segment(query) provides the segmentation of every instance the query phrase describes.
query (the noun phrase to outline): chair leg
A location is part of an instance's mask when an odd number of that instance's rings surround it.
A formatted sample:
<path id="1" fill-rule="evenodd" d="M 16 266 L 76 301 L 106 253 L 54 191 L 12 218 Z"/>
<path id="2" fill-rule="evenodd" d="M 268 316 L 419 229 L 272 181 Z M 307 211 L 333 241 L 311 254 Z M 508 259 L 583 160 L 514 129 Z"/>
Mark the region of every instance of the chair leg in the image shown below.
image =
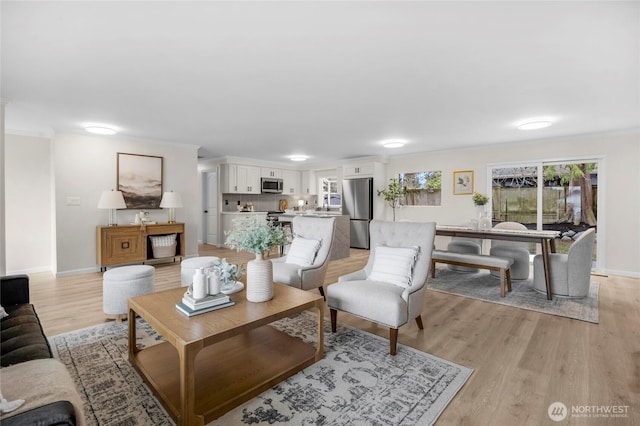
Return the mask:
<path id="1" fill-rule="evenodd" d="M 337 322 L 337 310 L 333 309 L 330 309 L 331 329 L 331 330 L 334 334 L 336 332 Z"/>
<path id="2" fill-rule="evenodd" d="M 420 315 L 418 315 L 415 319 L 416 322 L 419 329 L 424 329 L 422 320 Z"/>
<path id="3" fill-rule="evenodd" d="M 390 355 L 395 356 L 396 354 L 397 343 L 398 335 L 398 329 L 396 328 L 390 328 Z"/>
<path id="4" fill-rule="evenodd" d="M 431 277 L 434 278 L 435 278 L 435 264 L 436 264 L 435 260 L 432 259 L 431 262 Z"/>
<path id="5" fill-rule="evenodd" d="M 323 298 L 326 303 L 326 298 L 323 286 L 319 286 L 318 289 L 320 294 Z"/>
<path id="6" fill-rule="evenodd" d="M 506 273 L 504 269 L 500 269 L 500 297 L 503 298 L 505 297 L 505 287 Z"/>
<path id="7" fill-rule="evenodd" d="M 512 290 L 512 285 L 510 269 L 509 268 L 506 272 L 507 288 L 510 293 Z"/>

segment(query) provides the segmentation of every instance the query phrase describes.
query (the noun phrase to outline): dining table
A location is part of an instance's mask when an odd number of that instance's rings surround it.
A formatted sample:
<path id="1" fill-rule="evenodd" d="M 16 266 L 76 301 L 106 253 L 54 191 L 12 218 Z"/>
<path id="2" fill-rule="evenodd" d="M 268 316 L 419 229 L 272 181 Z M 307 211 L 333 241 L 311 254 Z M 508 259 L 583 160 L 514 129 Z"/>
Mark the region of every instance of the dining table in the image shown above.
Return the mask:
<path id="1" fill-rule="evenodd" d="M 555 239 L 560 235 L 560 231 L 546 230 L 515 230 L 490 228 L 484 229 L 480 228 L 474 229 L 466 226 L 450 225 L 436 225 L 436 236 L 442 236 L 472 238 L 513 241 L 531 242 L 540 244 L 542 253 L 547 299 L 552 301 L 550 263 L 549 258 L 549 253 L 556 253 Z"/>

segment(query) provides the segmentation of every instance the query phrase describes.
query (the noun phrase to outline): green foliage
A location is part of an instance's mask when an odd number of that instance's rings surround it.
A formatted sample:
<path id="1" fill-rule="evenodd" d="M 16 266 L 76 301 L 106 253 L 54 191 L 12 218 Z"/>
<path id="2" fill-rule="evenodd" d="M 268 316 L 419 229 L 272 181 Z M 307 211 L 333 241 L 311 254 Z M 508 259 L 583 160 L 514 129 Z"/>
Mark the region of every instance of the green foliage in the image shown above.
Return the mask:
<path id="1" fill-rule="evenodd" d="M 226 283 L 231 281 L 235 281 L 239 280 L 244 272 L 244 266 L 227 262 L 225 257 L 222 260 L 214 265 L 213 269 L 216 275 L 217 275 L 221 282 Z"/>
<path id="2" fill-rule="evenodd" d="M 488 203 L 489 201 L 489 197 L 483 194 L 476 192 L 475 192 L 472 197 L 473 203 L 477 206 L 482 206 Z"/>
<path id="3" fill-rule="evenodd" d="M 385 190 L 378 190 L 377 192 L 378 196 L 382 196 L 389 204 L 392 208 L 396 207 L 400 199 L 406 195 L 406 191 L 405 187 L 401 185 L 398 179 L 394 178 L 389 180 L 391 181 Z"/>
<path id="4" fill-rule="evenodd" d="M 241 251 L 247 251 L 256 254 L 260 254 L 268 251 L 277 245 L 285 244 L 287 240 L 284 231 L 281 227 L 277 227 L 266 221 L 254 217 L 250 219 L 234 220 L 234 228 L 229 232 L 225 234 L 227 238 L 225 244 L 229 247 Z"/>

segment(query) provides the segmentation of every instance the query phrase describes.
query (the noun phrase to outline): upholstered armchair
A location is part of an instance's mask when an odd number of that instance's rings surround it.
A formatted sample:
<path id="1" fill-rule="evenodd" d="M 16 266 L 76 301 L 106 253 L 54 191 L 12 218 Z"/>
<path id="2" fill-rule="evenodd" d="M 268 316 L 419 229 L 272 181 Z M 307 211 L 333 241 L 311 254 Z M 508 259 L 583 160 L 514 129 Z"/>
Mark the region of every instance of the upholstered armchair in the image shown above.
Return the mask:
<path id="1" fill-rule="evenodd" d="M 278 258 L 272 260 L 274 281 L 304 290 L 318 288 L 321 295 L 325 297 L 323 286 L 331 252 L 335 227 L 335 218 L 318 218 L 302 216 L 295 216 L 292 221 L 292 227 L 293 239 L 286 256 Z"/>
<path id="2" fill-rule="evenodd" d="M 386 326 L 390 328 L 390 354 L 395 356 L 398 336 L 398 328 L 411 320 L 415 320 L 419 328 L 423 328 L 421 316 L 435 235 L 435 223 L 393 222 L 374 220 L 370 222 L 370 234 L 371 248 L 369 257 L 364 269 L 339 277 L 338 282 L 327 286 L 327 299 L 330 310 L 332 331 L 336 332 L 337 311 L 343 311 Z"/>
<path id="3" fill-rule="evenodd" d="M 560 296 L 574 297 L 578 298 L 587 296 L 589 291 L 591 270 L 592 266 L 592 255 L 596 234 L 594 229 L 590 228 L 579 236 L 570 247 L 567 254 L 551 253 L 549 255 L 551 286 L 552 294 Z M 546 294 L 546 288 L 544 270 L 542 255 L 536 255 L 534 258 L 534 280 L 533 284 L 536 291 Z"/>
<path id="4" fill-rule="evenodd" d="M 514 241 L 492 240 L 491 242 L 490 255 L 500 257 L 504 257 L 513 259 L 513 263 L 511 266 L 511 280 L 525 280 L 529 278 L 530 270 L 530 262 L 529 243 L 525 242 Z M 516 222 L 500 222 L 493 229 L 515 230 L 514 231 L 522 230 L 527 231 L 526 225 Z M 499 277 L 499 271 L 491 271 L 491 274 Z"/>

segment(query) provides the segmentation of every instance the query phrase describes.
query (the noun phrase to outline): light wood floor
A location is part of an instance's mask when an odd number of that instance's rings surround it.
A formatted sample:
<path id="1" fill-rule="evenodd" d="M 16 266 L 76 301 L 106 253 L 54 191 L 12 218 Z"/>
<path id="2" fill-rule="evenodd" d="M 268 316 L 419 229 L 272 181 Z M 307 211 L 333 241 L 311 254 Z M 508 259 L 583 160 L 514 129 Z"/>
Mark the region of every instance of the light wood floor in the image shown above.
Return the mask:
<path id="1" fill-rule="evenodd" d="M 423 316 L 424 330 L 419 330 L 413 321 L 400 329 L 398 342 L 474 369 L 473 375 L 439 418 L 437 425 L 640 425 L 640 280 L 611 276 L 593 278 L 600 282 L 600 324 L 593 324 L 431 291 L 427 291 Z M 49 336 L 106 322 L 102 311 L 102 274 L 98 273 L 52 278 L 50 273 L 31 275 L 31 299 Z M 585 411 L 584 406 L 628 406 L 626 416 L 621 418 L 571 418 L 560 423 L 551 422 L 547 414 L 548 405 L 557 401 L 562 402 L 571 410 L 573 405 Z M 366 262 L 368 251 L 352 249 L 350 258 L 331 262 L 325 283 L 336 282 L 338 276 L 361 268 Z M 156 289 L 160 290 L 180 286 L 180 268 L 177 262 L 156 265 Z M 388 329 L 339 312 L 338 321 L 381 336 L 388 337 Z M 246 262 L 252 255 L 209 246 L 201 246 L 200 255 L 213 255 L 236 262 Z"/>

